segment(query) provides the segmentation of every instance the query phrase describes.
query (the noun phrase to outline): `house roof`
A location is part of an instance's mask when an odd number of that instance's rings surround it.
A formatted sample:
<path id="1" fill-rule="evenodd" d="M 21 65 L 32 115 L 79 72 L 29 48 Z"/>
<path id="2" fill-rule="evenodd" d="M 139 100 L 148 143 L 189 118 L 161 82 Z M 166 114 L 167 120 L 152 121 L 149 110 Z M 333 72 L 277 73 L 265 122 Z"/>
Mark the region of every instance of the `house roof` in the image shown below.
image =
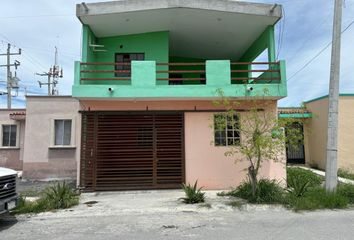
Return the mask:
<path id="1" fill-rule="evenodd" d="M 18 112 L 13 112 L 9 114 L 10 118 L 10 119 L 15 120 L 25 120 L 26 116 L 26 112 L 24 111 L 16 111 Z"/>
<path id="2" fill-rule="evenodd" d="M 230 0 L 200 0 L 196 1 L 186 0 L 122 0 L 107 2 L 77 4 L 76 12 L 77 16 L 82 23 L 90 27 L 96 37 L 104 37 L 135 34 L 150 32 L 168 31 L 170 42 L 170 56 L 196 57 L 210 59 L 230 59 L 230 55 L 236 60 L 240 58 L 243 54 L 251 45 L 264 31 L 270 25 L 274 25 L 282 16 L 282 9 L 281 5 L 245 2 Z"/>
<path id="3" fill-rule="evenodd" d="M 289 107 L 285 108 L 278 108 L 278 114 L 279 118 L 312 118 L 312 113 L 305 108 L 299 107 Z"/>
<path id="4" fill-rule="evenodd" d="M 308 103 L 316 101 L 323 99 L 328 98 L 328 94 L 326 95 L 312 99 L 304 102 L 304 103 Z M 354 97 L 354 93 L 342 93 L 338 95 L 341 97 L 349 97 L 347 96 L 351 97 Z"/>

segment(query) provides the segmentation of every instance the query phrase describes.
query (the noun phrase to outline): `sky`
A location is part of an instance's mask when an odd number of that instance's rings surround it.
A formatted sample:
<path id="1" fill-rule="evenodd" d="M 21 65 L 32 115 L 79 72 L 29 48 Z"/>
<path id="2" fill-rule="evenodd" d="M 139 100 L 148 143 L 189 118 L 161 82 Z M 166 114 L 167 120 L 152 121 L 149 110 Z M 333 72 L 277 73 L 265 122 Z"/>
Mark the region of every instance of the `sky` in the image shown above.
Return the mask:
<path id="1" fill-rule="evenodd" d="M 0 53 L 5 53 L 8 41 L 13 45 L 11 52 L 17 52 L 18 48 L 22 48 L 22 56 L 11 56 L 11 62 L 18 60 L 22 64 L 18 67 L 17 76 L 21 79 L 19 92 L 13 91 L 13 107 L 25 107 L 24 94 L 46 94 L 46 86 L 39 88 L 38 81 L 46 81 L 46 77 L 42 77 L 35 74 L 47 72 L 54 62 L 54 47 L 58 46 L 59 56 L 59 65 L 64 69 L 64 77 L 59 80 L 58 90 L 60 95 L 70 95 L 74 74 L 74 61 L 80 61 L 81 24 L 75 15 L 75 4 L 82 2 L 77 0 L 0 0 Z M 288 97 L 279 101 L 279 106 L 299 106 L 304 101 L 328 94 L 331 46 L 333 15 L 334 0 L 252 0 L 251 2 L 273 3 L 282 4 L 284 8 L 284 15 L 282 19 L 276 26 L 276 39 L 278 60 L 286 60 L 288 86 Z M 354 0 L 345 0 L 343 11 L 342 30 L 350 26 L 342 35 L 340 93 L 354 93 Z M 0 67 L 0 93 L 6 91 L 6 68 Z M 6 95 L 0 95 L 0 108 L 6 107 Z M 0 65 L 6 64 L 6 57 L 0 55 Z M 86 2 L 96 2 L 100 0 L 86 0 Z"/>

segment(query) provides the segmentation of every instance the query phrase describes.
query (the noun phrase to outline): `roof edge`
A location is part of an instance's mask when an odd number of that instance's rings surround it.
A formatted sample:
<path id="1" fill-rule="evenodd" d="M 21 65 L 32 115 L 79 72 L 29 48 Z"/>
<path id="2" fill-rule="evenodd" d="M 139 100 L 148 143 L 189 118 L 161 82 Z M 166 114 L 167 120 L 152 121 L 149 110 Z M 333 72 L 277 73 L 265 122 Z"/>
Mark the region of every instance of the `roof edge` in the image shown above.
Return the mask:
<path id="1" fill-rule="evenodd" d="M 72 95 L 26 95 L 26 99 L 29 98 L 73 98 Z"/>
<path id="2" fill-rule="evenodd" d="M 121 13 L 149 10 L 179 8 L 186 8 L 226 12 L 244 14 L 262 15 L 263 16 L 275 17 L 279 20 L 282 16 L 282 5 L 277 4 L 256 3 L 230 0 L 197 0 L 193 1 L 187 0 L 153 0 L 155 1 L 147 0 L 121 0 L 119 1 L 100 2 L 92 3 L 81 3 L 76 5 L 76 15 L 81 21 L 80 17 L 87 16 Z"/>
<path id="3" fill-rule="evenodd" d="M 328 94 L 315 98 L 305 101 L 304 100 L 305 105 L 307 103 L 309 103 L 323 99 L 328 98 L 329 95 Z M 341 97 L 350 96 L 354 96 L 354 93 L 342 93 L 338 95 Z"/>

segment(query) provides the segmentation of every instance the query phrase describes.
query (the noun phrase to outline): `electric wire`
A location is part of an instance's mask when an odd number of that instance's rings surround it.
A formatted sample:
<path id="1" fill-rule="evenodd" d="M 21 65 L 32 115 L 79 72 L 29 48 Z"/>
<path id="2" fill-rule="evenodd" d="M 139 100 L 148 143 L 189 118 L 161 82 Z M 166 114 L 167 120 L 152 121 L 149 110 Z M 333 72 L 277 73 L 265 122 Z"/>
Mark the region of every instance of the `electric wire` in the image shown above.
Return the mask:
<path id="1" fill-rule="evenodd" d="M 293 74 L 288 78 L 288 84 L 292 78 L 293 79 L 296 75 L 302 71 L 308 66 L 319 56 L 330 46 L 331 46 L 332 42 L 331 40 L 328 44 L 327 44 L 316 54 L 308 61 L 299 69 Z M 354 19 L 342 32 L 341 30 L 341 34 L 345 33 L 354 23 Z"/>

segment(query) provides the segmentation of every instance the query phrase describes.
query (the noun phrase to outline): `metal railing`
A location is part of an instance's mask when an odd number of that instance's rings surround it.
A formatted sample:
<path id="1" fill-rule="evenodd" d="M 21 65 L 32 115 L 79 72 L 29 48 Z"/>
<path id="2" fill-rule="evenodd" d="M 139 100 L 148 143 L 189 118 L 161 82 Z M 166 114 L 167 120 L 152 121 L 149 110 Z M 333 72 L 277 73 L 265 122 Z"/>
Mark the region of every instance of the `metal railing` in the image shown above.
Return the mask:
<path id="1" fill-rule="evenodd" d="M 248 82 L 257 83 L 272 82 L 277 83 L 281 81 L 280 66 L 279 62 L 231 62 L 230 66 L 231 80 L 231 84 L 250 83 Z M 186 83 L 193 80 L 195 84 L 206 84 L 207 77 L 206 66 L 206 62 L 196 62 L 192 63 L 188 62 L 180 63 L 156 63 L 156 81 L 166 81 L 176 83 Z M 80 62 L 80 81 L 124 81 L 131 80 L 131 63 L 96 62 Z"/>

